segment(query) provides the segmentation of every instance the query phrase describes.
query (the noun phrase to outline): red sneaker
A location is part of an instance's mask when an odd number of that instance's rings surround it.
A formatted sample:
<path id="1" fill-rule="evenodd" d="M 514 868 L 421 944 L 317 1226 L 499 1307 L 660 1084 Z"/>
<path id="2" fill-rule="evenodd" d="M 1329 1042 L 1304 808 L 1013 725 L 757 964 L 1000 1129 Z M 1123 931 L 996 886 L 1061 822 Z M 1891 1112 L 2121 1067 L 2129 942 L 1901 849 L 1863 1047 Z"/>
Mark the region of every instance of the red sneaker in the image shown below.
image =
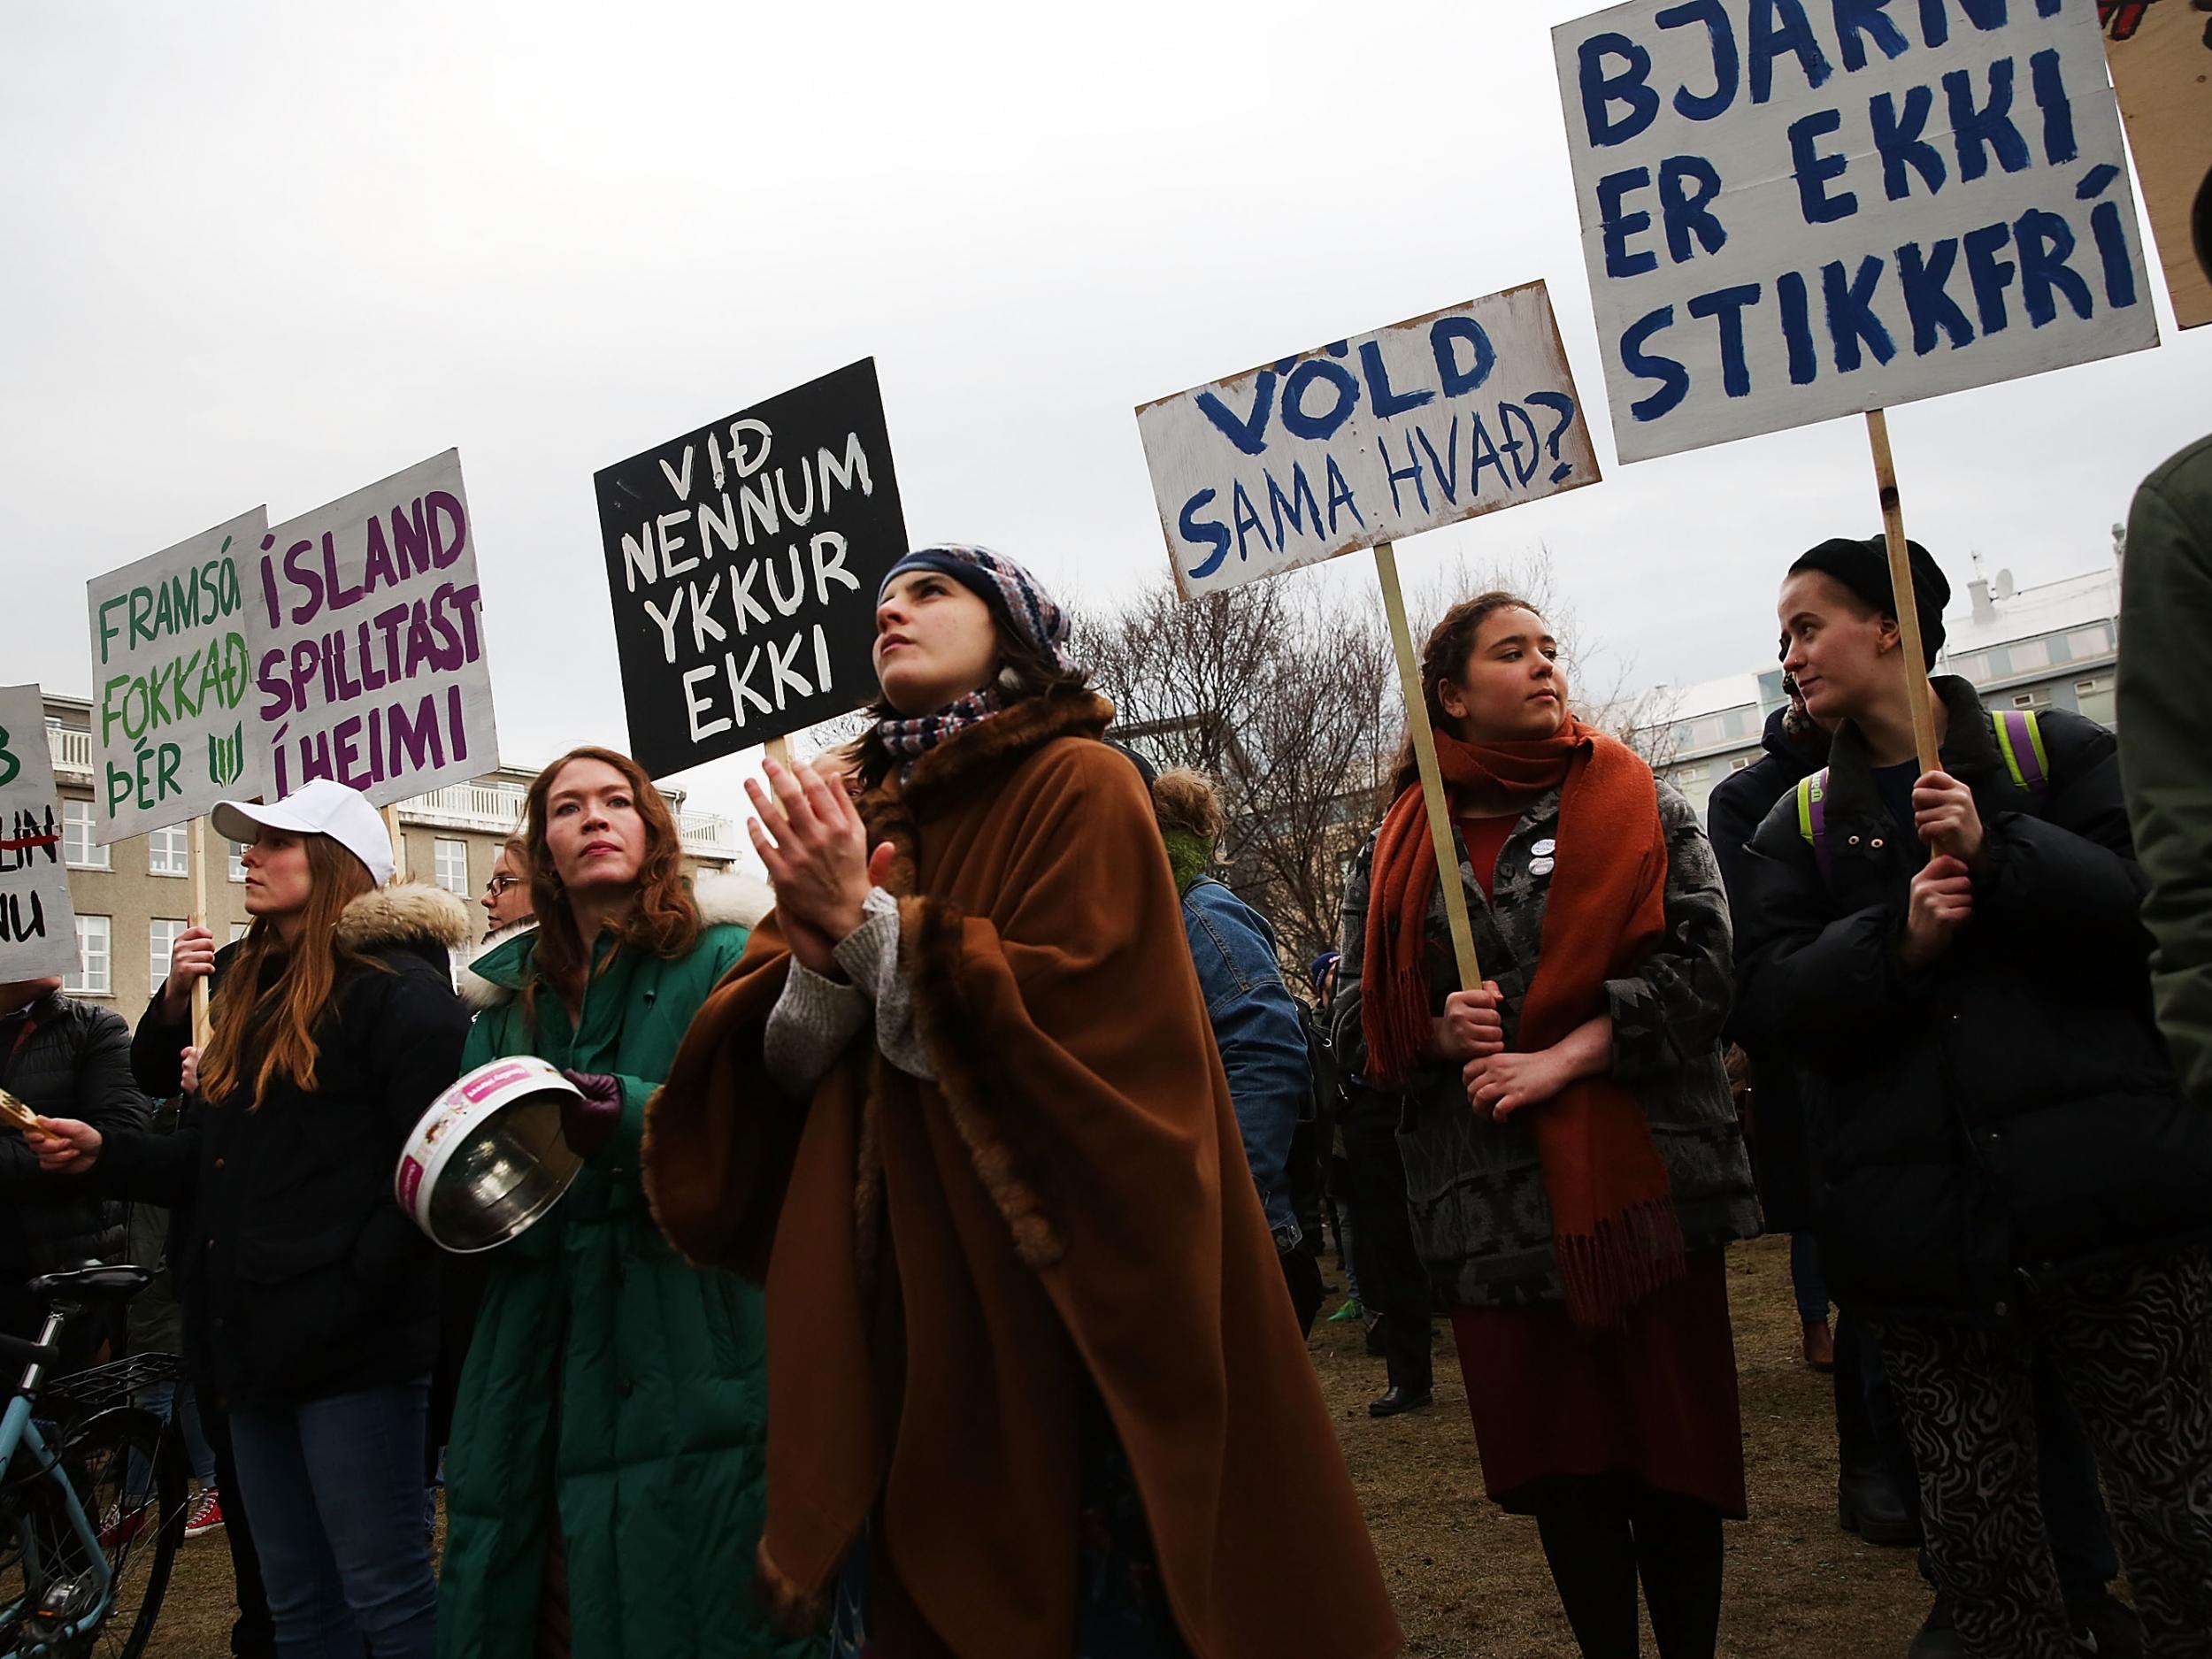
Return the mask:
<path id="1" fill-rule="evenodd" d="M 201 1491 L 188 1509 L 184 1535 L 188 1539 L 197 1538 L 225 1525 L 219 1492 L 210 1486 Z"/>
<path id="2" fill-rule="evenodd" d="M 119 1503 L 112 1506 L 103 1518 L 96 1536 L 103 1550 L 111 1550 L 135 1539 L 153 1524 L 153 1503 L 148 1502 L 125 1514 Z"/>

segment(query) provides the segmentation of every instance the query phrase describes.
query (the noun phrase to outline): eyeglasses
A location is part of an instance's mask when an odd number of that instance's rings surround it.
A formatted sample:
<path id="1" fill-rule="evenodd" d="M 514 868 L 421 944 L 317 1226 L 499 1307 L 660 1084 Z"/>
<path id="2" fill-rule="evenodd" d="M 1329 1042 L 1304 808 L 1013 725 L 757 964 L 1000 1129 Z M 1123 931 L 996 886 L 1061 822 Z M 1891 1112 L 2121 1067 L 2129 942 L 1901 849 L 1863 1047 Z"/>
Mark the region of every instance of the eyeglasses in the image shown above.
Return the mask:
<path id="1" fill-rule="evenodd" d="M 524 885 L 524 879 L 510 875 L 494 875 L 487 880 L 484 890 L 488 896 L 496 897 L 511 887 Z"/>

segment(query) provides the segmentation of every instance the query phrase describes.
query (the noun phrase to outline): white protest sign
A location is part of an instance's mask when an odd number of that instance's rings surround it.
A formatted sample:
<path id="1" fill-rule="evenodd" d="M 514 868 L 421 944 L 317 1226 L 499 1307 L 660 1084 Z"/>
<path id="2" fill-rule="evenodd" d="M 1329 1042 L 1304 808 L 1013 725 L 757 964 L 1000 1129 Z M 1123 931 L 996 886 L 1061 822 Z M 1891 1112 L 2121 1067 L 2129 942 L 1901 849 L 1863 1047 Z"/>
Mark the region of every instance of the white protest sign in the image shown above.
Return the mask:
<path id="1" fill-rule="evenodd" d="M 37 685 L 0 687 L 0 982 L 73 974 L 79 963 L 75 924 L 61 846 L 61 813 L 46 733 L 42 697 Z"/>
<path id="2" fill-rule="evenodd" d="M 255 565 L 257 708 L 271 747 L 271 782 L 280 796 L 316 778 L 334 778 L 382 806 L 493 769 L 498 763 L 472 534 L 457 449 L 449 451 L 284 524 L 263 537 Z"/>
<path id="3" fill-rule="evenodd" d="M 1582 233 L 1620 458 L 1643 459 L 2058 368 L 2155 345 L 2156 326 L 2116 106 L 2093 0 L 1635 0 L 1556 27 L 1554 37 Z"/>
<path id="4" fill-rule="evenodd" d="M 106 842 L 202 817 L 219 799 L 258 796 L 265 791 L 267 738 L 251 708 L 253 594 L 249 587 L 266 526 L 265 510 L 257 508 L 189 540 L 88 582 L 95 695 L 91 728 L 98 840 Z"/>
<path id="5" fill-rule="evenodd" d="M 1599 480 L 1599 471 L 1544 285 L 1536 281 L 1141 406 L 1136 413 L 1176 580 L 1187 599 Z"/>

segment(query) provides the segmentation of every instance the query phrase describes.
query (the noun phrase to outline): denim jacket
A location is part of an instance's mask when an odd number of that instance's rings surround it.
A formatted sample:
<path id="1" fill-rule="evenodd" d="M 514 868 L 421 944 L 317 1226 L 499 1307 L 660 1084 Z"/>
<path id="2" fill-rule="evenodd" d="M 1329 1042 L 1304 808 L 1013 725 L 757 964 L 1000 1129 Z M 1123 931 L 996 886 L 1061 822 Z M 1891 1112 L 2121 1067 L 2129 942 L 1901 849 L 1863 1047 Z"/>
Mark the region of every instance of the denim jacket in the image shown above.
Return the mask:
<path id="1" fill-rule="evenodd" d="M 1202 877 L 1185 893 L 1182 907 L 1187 933 L 1252 1172 L 1279 1253 L 1294 1248 L 1302 1240 L 1287 1172 L 1291 1144 L 1298 1121 L 1312 1106 L 1312 1078 L 1300 1006 L 1280 977 L 1275 937 L 1266 919 L 1219 881 Z"/>

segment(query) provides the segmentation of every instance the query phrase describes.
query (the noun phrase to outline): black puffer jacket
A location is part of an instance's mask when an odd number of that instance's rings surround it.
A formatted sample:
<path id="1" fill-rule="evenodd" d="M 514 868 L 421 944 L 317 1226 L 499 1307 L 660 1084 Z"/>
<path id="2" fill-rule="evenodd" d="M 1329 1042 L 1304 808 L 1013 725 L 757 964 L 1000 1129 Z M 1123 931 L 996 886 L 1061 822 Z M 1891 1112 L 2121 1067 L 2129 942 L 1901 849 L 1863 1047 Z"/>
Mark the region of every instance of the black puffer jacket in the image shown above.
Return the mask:
<path id="1" fill-rule="evenodd" d="M 132 1080 L 129 1028 L 117 1013 L 56 992 L 29 1005 L 27 1037 L 20 1016 L 0 1019 L 0 1084 L 42 1115 L 81 1119 L 109 1133 L 141 1129 L 150 1119 L 151 1103 Z M 123 1207 L 72 1179 L 40 1175 L 35 1158 L 19 1135 L 0 1133 L 0 1271 L 32 1276 L 98 1261 L 120 1261 L 125 1250 Z"/>
<path id="2" fill-rule="evenodd" d="M 89 1179 L 112 1192 L 171 1206 L 191 1218 L 191 1235 L 175 1240 L 172 1258 L 187 1310 L 187 1339 L 196 1374 L 216 1379 L 230 1404 L 298 1402 L 353 1389 L 429 1379 L 437 1351 L 437 1251 L 396 1205 L 391 1179 L 403 1141 L 430 1103 L 457 1076 L 469 1017 L 450 987 L 448 951 L 471 932 L 465 907 L 449 894 L 411 884 L 364 895 L 344 911 L 338 936 L 383 965 L 343 972 L 317 1027 L 317 1087 L 311 1095 L 282 1079 L 255 1110 L 242 1094 L 195 1107 L 173 1135 L 123 1134 L 109 1140 Z M 165 1021 L 157 996 L 139 1024 L 132 1055 L 141 1085 L 163 1094 L 176 1091 L 188 1028 Z M 238 948 L 218 954 L 218 985 Z"/>
<path id="3" fill-rule="evenodd" d="M 2138 916 L 2145 883 L 2133 857 L 2111 733 L 2064 711 L 2041 715 L 2049 786 L 2032 794 L 2011 781 L 1985 713 L 1964 680 L 1937 680 L 1950 718 L 1944 766 L 1972 788 L 1987 838 L 1986 863 L 1975 879 L 1973 918 L 1931 967 L 1909 971 L 1899 956 L 1909 881 L 1926 855 L 1882 805 L 1863 741 L 1847 724 L 1832 743 L 1825 796 L 1826 878 L 1800 826 L 1793 791 L 1774 806 L 1754 839 L 1738 920 L 1743 947 L 1739 1024 L 1762 1048 L 1786 1050 L 1801 1070 L 1817 1171 L 1817 1226 L 1839 1300 L 1874 1311 L 2008 1316 L 2022 1279 L 2201 1239 L 2212 1231 L 2212 1117 L 2183 1102 L 2151 1015 L 2146 933 Z"/>
<path id="4" fill-rule="evenodd" d="M 1752 1156 L 1765 1223 L 1771 1231 L 1793 1233 L 1811 1228 L 1813 1208 L 1811 1170 L 1801 1088 L 1786 1051 L 1762 1049 L 1732 1025 L 1727 1035 L 1745 1047 L 1753 1067 Z M 1818 770 L 1825 759 L 1829 739 L 1816 726 L 1804 736 L 1793 736 L 1786 728 L 1786 710 L 1777 710 L 1766 721 L 1761 759 L 1717 783 L 1708 802 L 1708 835 L 1734 914 L 1745 906 L 1748 844 L 1769 811 L 1805 777 Z"/>

